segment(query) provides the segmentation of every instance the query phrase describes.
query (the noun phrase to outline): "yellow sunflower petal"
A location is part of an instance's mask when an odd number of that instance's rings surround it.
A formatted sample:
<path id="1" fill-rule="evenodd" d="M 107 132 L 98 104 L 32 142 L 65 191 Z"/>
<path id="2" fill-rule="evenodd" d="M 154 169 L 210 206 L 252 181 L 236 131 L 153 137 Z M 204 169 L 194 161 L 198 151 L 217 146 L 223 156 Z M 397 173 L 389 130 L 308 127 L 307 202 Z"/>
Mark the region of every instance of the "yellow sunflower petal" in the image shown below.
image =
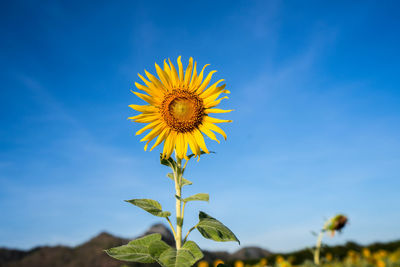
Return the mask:
<path id="1" fill-rule="evenodd" d="M 170 82 L 167 74 L 159 67 L 157 63 L 155 63 L 156 71 L 161 81 L 165 87 L 169 87 L 170 86 Z"/>
<path id="2" fill-rule="evenodd" d="M 200 131 L 204 133 L 206 135 L 211 139 L 218 142 L 219 144 L 220 142 L 217 138 L 215 134 L 206 127 L 202 125 L 199 125 L 199 127 Z"/>
<path id="3" fill-rule="evenodd" d="M 201 133 L 198 129 L 196 129 L 192 132 L 194 136 L 197 143 L 204 152 L 208 154 L 209 152 L 206 146 L 203 135 Z"/>
<path id="4" fill-rule="evenodd" d="M 231 120 L 224 120 L 211 117 L 207 116 L 205 116 L 204 121 L 212 123 L 228 123 L 233 121 Z"/>
<path id="5" fill-rule="evenodd" d="M 226 96 L 224 97 L 223 97 L 217 100 L 211 102 L 205 103 L 204 102 L 204 107 L 207 108 L 211 108 L 216 106 L 219 105 L 220 102 L 224 99 L 228 99 L 228 97 Z"/>
<path id="6" fill-rule="evenodd" d="M 213 70 L 215 71 L 211 71 L 207 76 L 204 81 L 199 87 L 196 91 L 199 95 L 206 87 L 207 87 L 211 79 L 213 74 L 218 71 Z"/>
<path id="7" fill-rule="evenodd" d="M 169 147 L 171 142 L 170 143 L 172 136 L 171 138 L 171 133 L 172 133 L 171 131 L 169 135 L 166 135 L 166 139 L 165 139 L 163 148 L 162 157 L 163 159 L 167 158 L 166 156 L 168 153 L 170 149 Z"/>
<path id="8" fill-rule="evenodd" d="M 188 66 L 186 70 L 185 75 L 184 83 L 185 85 L 189 85 L 190 80 L 193 66 L 193 59 L 194 58 L 190 57 Z"/>
<path id="9" fill-rule="evenodd" d="M 164 61 L 164 70 L 166 74 L 170 77 L 171 75 L 171 70 L 166 61 L 165 59 Z"/>
<path id="10" fill-rule="evenodd" d="M 197 77 L 197 62 L 194 63 L 193 72 L 189 86 L 190 89 L 195 81 L 196 81 Z"/>
<path id="11" fill-rule="evenodd" d="M 197 89 L 200 85 L 203 79 L 204 71 L 206 67 L 210 65 L 211 64 L 206 64 L 203 68 L 202 70 L 194 82 L 192 87 L 190 87 L 194 90 L 198 90 Z"/>
<path id="12" fill-rule="evenodd" d="M 154 94 L 153 93 L 153 90 L 148 87 L 143 85 L 136 82 L 135 81 L 135 85 L 138 89 L 143 91 L 149 94 L 150 95 Z"/>
<path id="13" fill-rule="evenodd" d="M 144 147 L 144 151 L 147 151 L 148 145 L 150 143 L 150 139 L 149 141 L 147 141 Z"/>
<path id="14" fill-rule="evenodd" d="M 151 105 L 137 105 L 133 104 L 128 106 L 135 110 L 143 113 L 148 113 L 157 112 L 158 109 L 155 107 Z"/>
<path id="15" fill-rule="evenodd" d="M 206 98 L 222 90 L 225 86 L 217 86 L 218 84 L 224 81 L 224 79 L 220 79 L 212 85 L 202 92 L 201 91 L 200 95 L 202 98 Z"/>
<path id="16" fill-rule="evenodd" d="M 220 91 L 208 97 L 203 99 L 203 101 L 207 106 L 207 104 L 215 101 L 223 92 L 224 91 Z"/>
<path id="17" fill-rule="evenodd" d="M 227 137 L 227 136 L 225 132 L 220 128 L 216 125 L 211 123 L 205 122 L 202 124 L 207 128 L 222 135 L 226 141 Z"/>
<path id="18" fill-rule="evenodd" d="M 179 56 L 177 60 L 179 71 L 179 78 L 182 83 L 184 79 L 183 72 L 183 68 L 181 60 L 181 56 Z"/>
<path id="19" fill-rule="evenodd" d="M 146 131 L 146 130 L 154 128 L 156 126 L 161 123 L 161 121 L 157 121 L 159 120 L 155 121 L 145 126 L 141 129 L 138 131 L 137 131 L 135 135 L 139 135 Z"/>
<path id="20" fill-rule="evenodd" d="M 146 75 L 153 84 L 158 88 L 166 90 L 168 89 L 162 84 L 162 82 L 153 75 L 145 70 L 145 73 Z"/>
<path id="21" fill-rule="evenodd" d="M 178 86 L 179 84 L 179 79 L 178 74 L 175 68 L 170 59 L 168 59 L 170 65 L 171 71 L 171 75 L 172 81 L 174 86 Z"/>
<path id="22" fill-rule="evenodd" d="M 155 137 L 161 133 L 163 128 L 158 125 L 158 126 L 154 128 L 145 136 L 140 140 L 141 142 L 144 141 L 150 141 L 155 138 Z"/>
<path id="23" fill-rule="evenodd" d="M 200 148 L 195 140 L 194 136 L 189 132 L 185 133 L 185 134 L 188 141 L 189 146 L 192 152 L 196 156 L 200 155 Z"/>
<path id="24" fill-rule="evenodd" d="M 163 92 L 162 88 L 157 88 L 152 82 L 148 81 L 143 76 L 138 73 L 138 75 L 146 85 L 149 88 L 143 88 L 143 89 L 138 87 L 139 89 L 144 91 L 153 96 L 162 97 L 163 93 Z M 136 83 L 135 84 L 136 86 Z M 143 90 L 144 89 L 146 90 Z"/>
<path id="25" fill-rule="evenodd" d="M 181 144 L 181 139 L 180 137 L 181 133 L 177 133 L 176 136 L 176 140 L 175 149 L 176 155 L 178 158 L 182 158 L 181 155 L 182 155 Z"/>
<path id="26" fill-rule="evenodd" d="M 164 128 L 163 130 L 157 138 L 155 142 L 151 148 L 150 151 L 151 151 L 161 143 L 161 142 L 165 140 L 166 136 L 167 136 L 169 131 L 170 131 L 169 128 Z"/>
<path id="27" fill-rule="evenodd" d="M 176 145 L 175 149 L 177 157 L 182 159 L 183 158 L 182 154 L 183 156 L 183 147 L 181 135 L 183 134 L 179 132 L 178 134 L 177 132 Z"/>
<path id="28" fill-rule="evenodd" d="M 170 135 L 169 136 L 170 138 L 167 152 L 164 157 L 168 159 L 172 154 L 175 148 L 177 132 L 175 131 L 171 131 Z"/>
<path id="29" fill-rule="evenodd" d="M 183 154 L 184 159 L 189 160 L 188 155 L 187 157 L 188 145 L 187 135 L 184 133 L 181 135 L 183 136 L 184 148 L 184 156 Z"/>
<path id="30" fill-rule="evenodd" d="M 129 117 L 128 118 L 128 119 L 133 120 L 139 119 L 141 118 L 145 118 L 150 116 L 151 117 L 159 115 L 156 113 L 141 113 L 143 114 L 139 114 L 135 116 Z"/>
<path id="31" fill-rule="evenodd" d="M 160 120 L 160 116 L 158 114 L 150 115 L 144 114 L 142 115 L 147 115 L 142 117 L 136 118 L 134 120 L 135 122 L 142 123 L 150 123 L 157 120 Z M 131 119 L 134 117 L 129 118 Z M 140 116 L 139 114 L 138 116 Z"/>
<path id="32" fill-rule="evenodd" d="M 136 95 L 143 100 L 152 105 L 155 106 L 158 104 L 158 99 L 141 93 L 136 92 L 132 92 Z"/>
<path id="33" fill-rule="evenodd" d="M 205 114 L 216 113 L 228 113 L 234 110 L 225 110 L 213 108 L 208 108 L 210 109 L 206 109 L 204 110 Z"/>

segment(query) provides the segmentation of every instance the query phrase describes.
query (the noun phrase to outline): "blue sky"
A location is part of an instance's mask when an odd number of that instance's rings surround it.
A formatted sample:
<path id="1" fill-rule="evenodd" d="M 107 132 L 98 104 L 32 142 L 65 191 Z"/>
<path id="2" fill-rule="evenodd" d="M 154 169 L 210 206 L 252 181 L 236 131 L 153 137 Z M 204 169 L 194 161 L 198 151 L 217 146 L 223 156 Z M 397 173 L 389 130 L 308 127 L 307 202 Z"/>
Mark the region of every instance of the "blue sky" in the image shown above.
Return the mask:
<path id="1" fill-rule="evenodd" d="M 169 57 L 174 61 L 181 54 L 186 65 L 190 56 L 194 57 L 200 66 L 209 63 L 217 72 L 215 80 L 224 78 L 232 95 L 220 106 L 236 110 L 219 117 L 233 119 L 234 123 L 223 125 L 229 139 L 219 144 L 207 139 L 208 147 L 216 153 L 189 164 L 187 177 L 195 183 L 183 191 L 186 195 L 202 192 L 210 193 L 210 203 L 190 203 L 187 208 L 185 226 L 190 227 L 196 223 L 198 210 L 202 210 L 219 219 L 233 230 L 245 246 L 256 245 L 276 251 L 287 251 L 314 245 L 314 238 L 309 231 L 320 229 L 325 219 L 339 212 L 349 215 L 350 223 L 341 236 L 326 240 L 330 245 L 352 240 L 364 243 L 400 239 L 400 193 L 400 77 L 399 73 L 400 21 L 398 17 L 399 4 L 395 1 L 199 1 L 92 1 L 10 1 L 1 3 L 0 77 L 1 81 L 0 114 L 1 118 L 0 139 L 0 246 L 20 248 L 57 244 L 76 245 L 105 230 L 119 236 L 134 237 L 159 220 L 121 200 L 135 198 L 155 198 L 168 210 L 174 210 L 173 184 L 164 176 L 169 170 L 158 163 L 158 152 L 144 152 L 140 137 L 134 135 L 140 126 L 125 119 L 135 113 L 127 105 L 142 103 L 130 91 L 145 68 L 154 73 L 154 63 Z M 202 248 L 234 251 L 240 247 L 234 243 L 214 243 L 195 233 L 191 236 Z"/>

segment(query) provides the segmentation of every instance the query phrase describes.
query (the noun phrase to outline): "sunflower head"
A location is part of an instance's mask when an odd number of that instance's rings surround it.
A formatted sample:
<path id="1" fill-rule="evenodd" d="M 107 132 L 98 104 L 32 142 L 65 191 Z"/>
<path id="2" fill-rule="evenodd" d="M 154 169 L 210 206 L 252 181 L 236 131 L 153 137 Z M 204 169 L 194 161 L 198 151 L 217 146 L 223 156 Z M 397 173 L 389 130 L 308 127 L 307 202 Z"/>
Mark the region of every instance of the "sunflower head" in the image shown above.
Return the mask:
<path id="1" fill-rule="evenodd" d="M 225 84 L 221 85 L 219 84 L 225 80 L 220 80 L 210 85 L 211 77 L 217 71 L 211 71 L 205 76 L 204 71 L 207 66 L 206 64 L 198 75 L 197 70 L 197 64 L 191 57 L 185 72 L 181 62 L 181 57 L 178 57 L 178 71 L 170 60 L 164 60 L 164 64 L 162 69 L 156 62 L 155 66 L 158 78 L 145 70 L 146 78 L 139 74 L 140 77 L 144 84 L 135 83 L 136 87 L 145 93 L 132 92 L 147 103 L 146 105 L 129 105 L 135 110 L 141 112 L 141 114 L 128 118 L 138 123 L 148 123 L 144 127 L 137 132 L 136 136 L 148 130 L 150 131 L 140 141 L 146 141 L 145 150 L 147 150 L 148 145 L 152 140 L 156 139 L 150 150 L 152 150 L 163 142 L 163 147 L 162 158 L 169 158 L 174 151 L 176 151 L 176 156 L 181 159 L 188 159 L 187 153 L 189 146 L 194 156 L 200 156 L 201 152 L 209 153 L 204 140 L 204 136 L 208 136 L 211 140 L 219 141 L 214 133 L 220 133 L 226 140 L 226 135 L 224 131 L 215 124 L 218 123 L 231 122 L 231 120 L 222 120 L 208 116 L 212 113 L 224 113 L 232 111 L 214 108 L 224 99 L 228 96 L 220 97 L 222 93 L 227 94 L 231 93 L 225 89 Z"/>
<path id="2" fill-rule="evenodd" d="M 339 214 L 329 220 L 329 222 L 325 228 L 325 230 L 327 230 L 331 231 L 333 237 L 335 231 L 339 231 L 339 232 L 344 228 L 348 221 L 348 219 L 345 215 Z"/>

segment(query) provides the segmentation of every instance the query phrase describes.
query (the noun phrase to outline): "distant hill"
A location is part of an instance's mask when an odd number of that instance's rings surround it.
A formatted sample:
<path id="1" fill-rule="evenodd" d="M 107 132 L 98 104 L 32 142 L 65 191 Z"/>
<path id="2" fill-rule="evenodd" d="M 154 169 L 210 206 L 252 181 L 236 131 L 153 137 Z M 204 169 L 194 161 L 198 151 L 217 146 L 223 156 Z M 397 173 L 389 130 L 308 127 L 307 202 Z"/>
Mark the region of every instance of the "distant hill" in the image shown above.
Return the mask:
<path id="1" fill-rule="evenodd" d="M 128 243 L 128 239 L 117 237 L 105 232 L 103 232 L 86 242 L 76 247 L 60 246 L 47 246 L 37 247 L 27 251 L 12 249 L 0 248 L 0 267 L 119 267 L 123 265 L 123 262 L 115 260 L 104 253 L 104 249 L 122 245 Z M 242 260 L 249 263 L 258 261 L 261 258 L 267 258 L 270 263 L 274 262 L 275 258 L 278 253 L 271 253 L 270 251 L 257 247 L 244 247 L 231 254 L 223 251 L 217 252 L 203 251 L 204 255 L 203 260 L 210 262 L 220 259 L 228 263 L 232 263 L 236 260 Z M 349 242 L 344 245 L 324 248 L 323 253 L 330 252 L 337 257 L 343 258 L 349 249 L 360 251 L 364 247 L 353 242 Z M 160 233 L 164 241 L 169 244 L 174 246 L 174 241 L 172 233 L 163 224 L 156 224 L 147 230 L 142 236 L 152 233 Z M 307 259 L 312 259 L 310 249 L 305 249 L 289 253 L 279 253 L 285 257 L 292 256 L 295 264 L 301 263 Z M 400 247 L 400 240 L 393 242 L 372 244 L 367 247 L 374 251 L 381 249 L 389 251 L 393 251 Z M 158 264 L 149 264 L 129 263 L 128 266 L 139 267 L 154 267 Z"/>
<path id="2" fill-rule="evenodd" d="M 257 259 L 266 258 L 272 255 L 272 253 L 271 252 L 261 248 L 257 247 L 245 247 L 241 249 L 230 255 L 230 258 L 234 260 L 246 260 Z"/>

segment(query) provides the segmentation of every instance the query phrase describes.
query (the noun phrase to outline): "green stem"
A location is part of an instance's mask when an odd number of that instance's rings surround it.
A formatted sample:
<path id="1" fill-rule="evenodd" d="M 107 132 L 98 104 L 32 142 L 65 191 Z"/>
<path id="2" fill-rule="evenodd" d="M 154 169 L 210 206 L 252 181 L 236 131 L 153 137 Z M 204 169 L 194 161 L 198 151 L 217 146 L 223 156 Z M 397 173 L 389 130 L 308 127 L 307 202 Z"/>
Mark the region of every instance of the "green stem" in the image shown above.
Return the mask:
<path id="1" fill-rule="evenodd" d="M 189 230 L 184 239 L 183 242 L 184 244 L 186 242 L 187 238 L 189 235 L 191 231 L 195 229 L 197 225 L 195 226 L 194 226 Z"/>
<path id="2" fill-rule="evenodd" d="M 182 207 L 182 213 L 181 214 L 182 218 L 184 218 L 184 214 L 186 203 L 187 202 L 181 201 L 183 202 Z"/>
<path id="3" fill-rule="evenodd" d="M 170 217 L 166 217 L 167 220 L 170 226 L 173 233 L 174 239 L 176 239 L 176 233 L 174 228 L 169 218 Z"/>
<path id="4" fill-rule="evenodd" d="M 321 264 L 320 263 L 320 259 L 319 261 L 320 256 L 320 252 L 324 230 L 321 230 L 319 234 L 317 239 L 316 248 L 314 252 L 314 263 L 317 265 Z"/>
<path id="5" fill-rule="evenodd" d="M 182 245 L 182 231 L 183 219 L 181 205 L 181 191 L 182 187 L 181 184 L 182 172 L 181 159 L 177 157 L 177 170 L 175 171 L 174 172 L 176 196 L 176 224 L 177 222 L 176 229 L 176 235 L 175 239 L 176 243 L 176 249 L 180 249 Z"/>
<path id="6" fill-rule="evenodd" d="M 322 239 L 324 234 L 326 231 L 327 227 L 330 222 L 330 220 L 327 220 L 324 224 L 324 225 L 318 236 L 316 246 L 316 248 L 314 252 L 314 263 L 317 265 L 321 264 L 320 263 L 320 252 L 322 243 Z"/>

